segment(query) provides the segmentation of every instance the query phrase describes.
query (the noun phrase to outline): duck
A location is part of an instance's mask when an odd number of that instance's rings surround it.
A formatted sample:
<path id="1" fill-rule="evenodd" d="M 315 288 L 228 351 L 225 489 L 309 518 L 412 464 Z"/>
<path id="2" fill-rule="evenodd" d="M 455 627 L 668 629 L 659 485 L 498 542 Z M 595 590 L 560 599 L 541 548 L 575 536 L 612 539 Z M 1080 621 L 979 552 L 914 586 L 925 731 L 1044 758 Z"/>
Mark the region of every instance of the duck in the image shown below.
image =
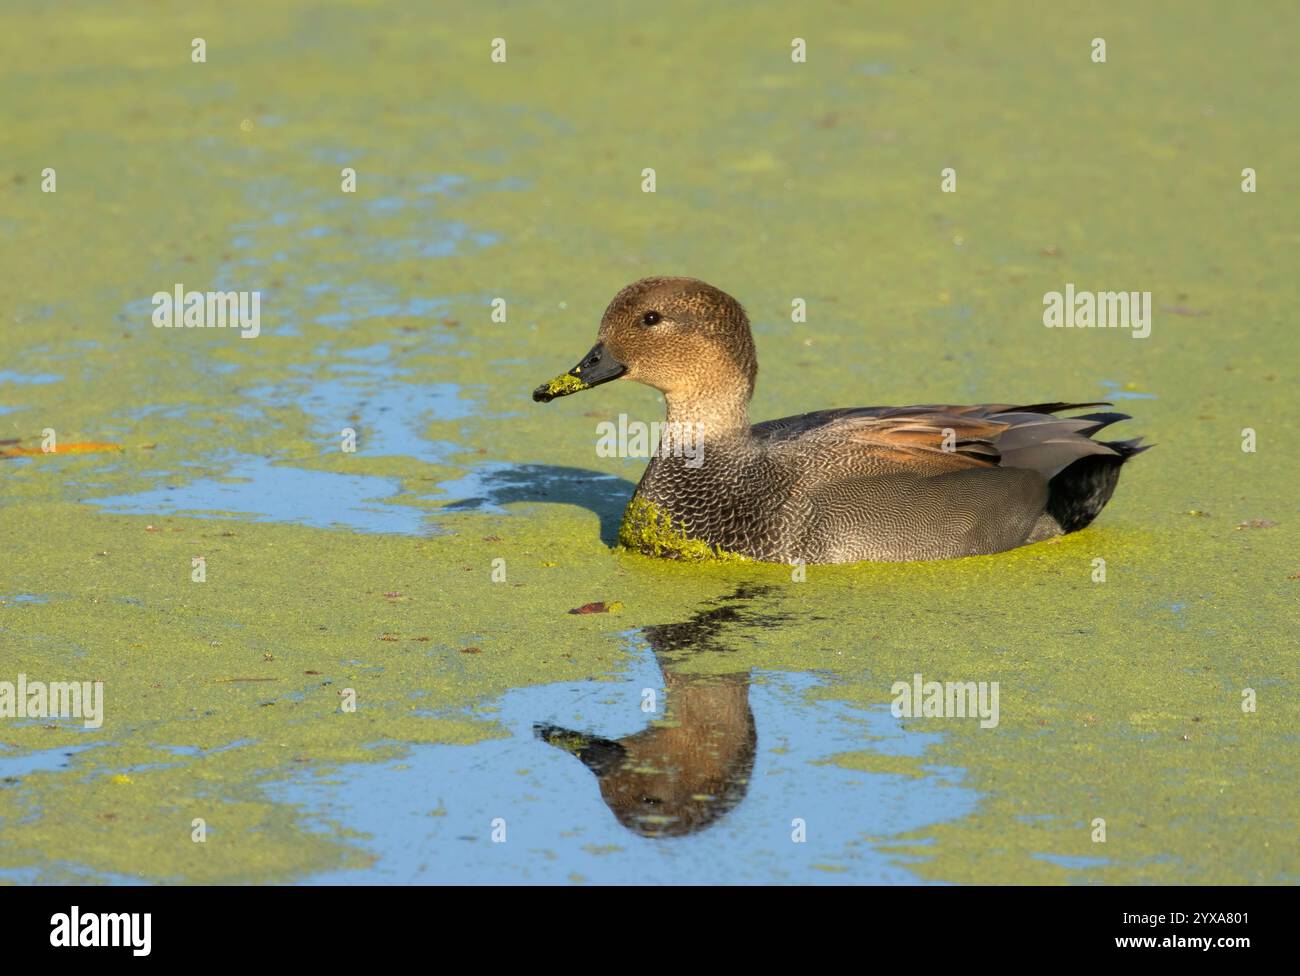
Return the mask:
<path id="1" fill-rule="evenodd" d="M 684 560 L 744 560 L 792 565 L 923 561 L 989 555 L 1057 538 L 1089 526 L 1112 497 L 1123 465 L 1145 449 L 1141 439 L 1103 441 L 1093 435 L 1130 416 L 1108 410 L 1064 417 L 1056 414 L 1111 405 L 1105 402 L 830 408 L 750 425 L 748 410 L 757 375 L 756 349 L 747 313 L 735 298 L 702 280 L 686 277 L 646 277 L 619 290 L 602 315 L 595 345 L 573 368 L 533 390 L 532 398 L 543 403 L 617 380 L 643 383 L 661 392 L 667 408 L 660 441 L 629 502 L 618 533 L 621 546 L 649 555 Z"/>

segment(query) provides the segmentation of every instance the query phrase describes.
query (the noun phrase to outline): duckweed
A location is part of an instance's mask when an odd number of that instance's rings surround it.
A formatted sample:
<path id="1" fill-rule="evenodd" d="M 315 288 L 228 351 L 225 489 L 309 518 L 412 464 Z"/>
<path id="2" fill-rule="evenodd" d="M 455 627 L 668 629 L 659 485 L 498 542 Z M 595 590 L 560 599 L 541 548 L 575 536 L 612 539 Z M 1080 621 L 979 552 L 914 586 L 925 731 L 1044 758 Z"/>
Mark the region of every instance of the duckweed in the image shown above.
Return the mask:
<path id="1" fill-rule="evenodd" d="M 563 373 L 547 383 L 545 389 L 547 393 L 553 396 L 560 396 L 587 389 L 588 385 L 579 378 L 569 373 Z"/>
<path id="2" fill-rule="evenodd" d="M 613 856 L 576 853 L 561 834 L 485 849 L 480 786 L 424 780 L 414 767 L 365 800 L 358 777 L 450 747 L 497 763 L 502 798 L 527 795 L 530 823 L 571 822 L 593 848 L 622 840 L 621 827 L 542 764 L 549 749 L 494 708 L 510 693 L 536 694 L 538 720 L 571 714 L 553 690 L 590 682 L 598 697 L 634 699 L 646 682 L 635 632 L 745 607 L 738 586 L 771 587 L 751 603 L 781 626 L 726 629 L 674 665 L 697 673 L 789 675 L 808 689 L 788 699 L 755 693 L 761 764 L 773 759 L 786 715 L 792 753 L 843 768 L 836 792 L 783 795 L 858 817 L 846 834 L 817 827 L 817 859 L 873 879 L 873 849 L 919 880 L 950 883 L 1256 884 L 1295 881 L 1300 676 L 1293 653 L 1300 525 L 1294 516 L 1300 415 L 1294 408 L 1294 196 L 1239 193 L 1229 177 L 1242 144 L 1275 173 L 1295 173 L 1300 151 L 1279 125 L 1293 96 L 1266 81 L 1292 54 L 1263 5 L 1243 5 L 1211 32 L 1212 4 L 1184 3 L 1185 19 L 1115 2 L 1093 4 L 1044 49 L 1023 15 L 971 5 L 924 30 L 906 6 L 881 7 L 869 31 L 846 32 L 837 10 L 807 11 L 821 65 L 791 66 L 762 44 L 717 44 L 729 14 L 670 2 L 638 20 L 639 55 L 664 83 L 627 71 L 627 45 L 588 43 L 592 18 L 562 5 L 513 4 L 512 32 L 568 41 L 539 47 L 521 72 L 489 69 L 480 39 L 501 32 L 496 12 L 469 6 L 454 20 L 396 0 L 366 27 L 357 9 L 287 0 L 248 12 L 249 31 L 229 35 L 221 80 L 173 51 L 176 26 L 141 6 L 80 22 L 113 44 L 60 46 L 81 3 L 7 5 L 6 22 L 28 39 L 0 64 L 7 91 L 35 87 L 60 113 L 12 113 L 5 202 L 0 441 L 119 442 L 124 451 L 0 459 L 0 680 L 105 680 L 104 726 L 0 722 L 0 881 L 272 884 L 306 878 L 392 880 L 391 864 L 509 863 L 521 877 L 610 879 Z M 763 372 L 751 413 L 756 421 L 839 405 L 1108 396 L 1104 380 L 1142 391 L 1131 428 L 1163 446 L 1132 466 L 1098 523 L 1055 542 L 991 556 L 927 563 L 810 566 L 799 583 L 786 566 L 612 556 L 608 547 L 643 465 L 592 452 L 593 414 L 662 418 L 654 390 L 621 381 L 560 412 L 520 404 L 544 368 L 587 348 L 612 286 L 665 268 L 719 282 L 751 302 Z M 418 534 L 366 533 L 305 523 L 300 505 L 241 515 L 216 491 L 197 510 L 115 514 L 97 502 L 239 475 L 238 456 L 403 489 L 370 505 L 422 515 Z M 902 757 L 872 734 L 827 737 L 823 714 L 888 715 L 891 683 L 919 672 L 939 680 L 1000 680 L 1003 710 L 997 731 L 952 718 L 909 721 Z M 267 286 L 285 277 L 256 341 L 213 330 L 154 330 L 144 297 L 179 280 L 194 288 Z M 1069 282 L 1153 290 L 1157 315 L 1149 338 L 1042 327 L 1040 296 Z M 773 860 L 747 817 L 785 789 L 761 769 L 732 822 L 685 842 L 735 880 L 798 879 L 798 850 Z M 1007 122 L 962 132 L 962 153 L 988 161 L 1031 147 L 1036 164 L 977 178 L 942 196 L 916 162 L 945 155 L 952 127 L 916 123 L 993 112 Z M 679 151 L 671 192 L 640 195 L 622 155 L 603 161 L 612 104 L 652 143 Z M 902 826 L 874 801 L 910 773 L 979 794 L 977 810 L 940 806 Z M 1129 37 L 1162 36 L 1161 50 L 1103 71 L 1070 41 L 1108 10 Z M 390 796 L 425 805 L 429 835 L 389 856 L 381 825 Z M 340 195 L 322 159 L 385 160 L 401 146 L 401 166 L 362 165 L 362 193 Z M 1178 156 L 1179 194 L 1169 193 L 1169 143 L 1156 118 L 1194 126 L 1202 151 Z M 214 150 L 177 172 L 197 129 L 151 119 L 193 119 L 195 98 L 219 98 L 200 128 Z M 1006 58 L 954 57 L 935 33 L 996 40 Z M 788 11 L 765 2 L 746 8 L 753 38 L 780 37 Z M 57 195 L 37 191 L 36 176 L 54 158 L 81 159 Z M 633 840 L 627 878 L 682 860 Z M 583 72 L 609 82 L 601 98 L 573 97 L 571 53 L 581 48 Z M 1212 62 L 1217 115 L 1180 84 Z M 510 331 L 482 320 L 496 286 L 513 299 Z M 806 289 L 817 327 L 787 325 L 790 297 Z M 363 85 L 352 70 L 366 37 L 384 46 Z M 770 123 L 721 125 L 703 90 L 725 91 L 731 117 Z M 616 598 L 623 614 L 567 615 L 577 603 Z M 405 425 L 382 408 L 436 393 Z M 1060 197 L 1062 185 L 1124 205 L 1081 207 Z M 432 94 L 416 108 L 393 94 L 415 76 Z M 663 528 L 632 508 L 623 540 Z M 328 804 L 303 796 L 295 784 L 338 782 Z M 276 105 L 245 131 L 238 119 L 268 92 Z M 595 705 L 576 703 L 572 721 L 607 730 Z M 1244 424 L 1260 428 L 1260 452 L 1239 450 Z M 344 422 L 359 429 L 359 451 L 338 450 Z M 144 91 L 148 116 L 116 109 Z M 193 818 L 208 820 L 208 843 L 191 841 Z M 189 576 L 197 554 L 207 558 L 206 583 Z M 357 711 L 342 711 L 341 689 L 357 690 Z M 195 0 L 205 20 L 225 8 Z"/>
<path id="3" fill-rule="evenodd" d="M 635 495 L 625 511 L 619 533 L 619 543 L 625 548 L 653 556 L 691 561 L 749 562 L 748 557 L 721 549 L 702 540 L 690 538 L 684 528 L 674 524 L 669 514 L 654 503 Z"/>

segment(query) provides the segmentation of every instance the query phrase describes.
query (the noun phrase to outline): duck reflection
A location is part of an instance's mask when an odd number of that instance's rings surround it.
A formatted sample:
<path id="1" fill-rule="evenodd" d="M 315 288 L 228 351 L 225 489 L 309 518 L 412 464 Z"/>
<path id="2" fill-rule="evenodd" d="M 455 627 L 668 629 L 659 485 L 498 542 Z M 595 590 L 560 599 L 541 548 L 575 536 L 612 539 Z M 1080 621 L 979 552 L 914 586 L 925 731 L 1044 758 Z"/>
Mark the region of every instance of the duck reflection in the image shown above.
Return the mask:
<path id="1" fill-rule="evenodd" d="M 741 588 L 684 622 L 652 626 L 641 631 L 653 650 L 664 677 L 667 698 L 664 717 L 643 730 L 618 741 L 549 725 L 535 725 L 537 737 L 574 755 L 596 775 L 603 800 L 624 826 L 646 837 L 680 836 L 704 829 L 733 809 L 746 794 L 755 759 L 757 735 L 749 699 L 749 671 L 718 675 L 686 674 L 679 671 L 684 655 L 728 652 L 720 637 L 729 629 L 773 624 L 781 618 L 754 613 L 748 605 L 768 588 Z"/>

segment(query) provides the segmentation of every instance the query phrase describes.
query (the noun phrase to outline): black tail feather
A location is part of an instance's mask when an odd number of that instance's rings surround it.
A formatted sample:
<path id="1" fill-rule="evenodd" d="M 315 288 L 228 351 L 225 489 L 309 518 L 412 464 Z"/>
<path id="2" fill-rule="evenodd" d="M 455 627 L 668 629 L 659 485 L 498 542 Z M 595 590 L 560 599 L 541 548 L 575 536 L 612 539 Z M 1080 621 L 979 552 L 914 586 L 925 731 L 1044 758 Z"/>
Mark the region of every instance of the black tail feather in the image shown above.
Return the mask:
<path id="1" fill-rule="evenodd" d="M 1082 403 L 1074 403 L 1061 401 L 1011 407 L 1014 412 L 1025 412 L 1053 414 L 1065 410 L 1078 409 L 1102 406 L 1113 406 L 1110 402 L 1101 401 Z"/>
<path id="2" fill-rule="evenodd" d="M 1113 455 L 1089 455 L 1076 460 L 1053 477 L 1049 483 L 1049 496 L 1046 510 L 1058 523 L 1065 534 L 1078 531 L 1091 523 L 1111 498 L 1119 476 L 1120 469 L 1129 459 L 1155 445 L 1140 446 L 1141 437 L 1124 441 L 1102 442 L 1117 453 Z M 1116 416 L 1116 419 L 1128 419 L 1122 415 L 1095 415 L 1088 418 L 1101 420 L 1099 429 L 1114 421 L 1103 417 Z"/>
<path id="3" fill-rule="evenodd" d="M 1108 426 L 1126 420 L 1131 419 L 1130 415 L 1112 411 L 1101 412 L 1081 415 L 1069 418 L 1073 420 L 1085 420 L 1093 422 L 1092 426 L 1083 429 L 1077 432 L 1089 437 Z"/>

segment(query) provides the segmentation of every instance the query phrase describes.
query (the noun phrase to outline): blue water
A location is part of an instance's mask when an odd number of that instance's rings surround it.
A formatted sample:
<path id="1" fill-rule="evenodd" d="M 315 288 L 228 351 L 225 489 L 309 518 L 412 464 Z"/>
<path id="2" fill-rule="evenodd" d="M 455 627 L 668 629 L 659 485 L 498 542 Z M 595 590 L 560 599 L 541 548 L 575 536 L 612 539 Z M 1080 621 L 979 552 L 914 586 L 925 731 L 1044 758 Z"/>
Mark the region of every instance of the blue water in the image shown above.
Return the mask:
<path id="1" fill-rule="evenodd" d="M 509 736 L 473 744 L 416 747 L 401 761 L 343 766 L 327 781 L 304 775 L 270 790 L 276 800 L 301 804 L 313 819 L 361 831 L 369 837 L 362 846 L 376 861 L 366 869 L 329 871 L 304 880 L 314 883 L 731 883 L 916 883 L 903 858 L 882 852 L 875 846 L 900 834 L 970 814 L 978 795 L 961 785 L 959 771 L 934 767 L 926 777 L 859 772 L 823 762 L 836 754 L 870 747 L 884 754 L 920 755 L 938 736 L 904 731 L 886 708 L 863 711 L 807 696 L 822 681 L 814 675 L 766 672 L 754 676 L 749 698 L 758 731 L 757 757 L 746 796 L 717 822 L 688 836 L 648 838 L 625 829 L 601 800 L 595 776 L 573 756 L 534 737 L 533 724 L 546 721 L 615 738 L 639 730 L 648 723 L 638 708 L 643 688 L 663 689 L 654 656 L 646 650 L 616 682 L 584 681 L 512 690 L 485 710 Z M 791 838 L 793 818 L 806 821 L 807 841 L 795 844 Z M 506 841 L 492 842 L 493 820 L 505 819 Z"/>
<path id="2" fill-rule="evenodd" d="M 1155 394 L 1136 392 L 1125 390 L 1122 383 L 1106 380 L 1100 383 L 1105 389 L 1104 395 L 1105 399 L 1110 401 L 1132 399 L 1153 400 L 1158 398 Z"/>
<path id="3" fill-rule="evenodd" d="M 265 387 L 244 391 L 244 403 L 236 410 L 243 415 L 257 417 L 266 406 L 294 406 L 316 420 L 314 431 L 324 449 L 339 450 L 341 429 L 349 427 L 357 431 L 357 454 L 370 457 L 405 456 L 439 464 L 451 450 L 462 450 L 454 445 L 429 441 L 423 435 L 430 421 L 470 417 L 475 411 L 476 402 L 463 396 L 459 386 L 451 383 L 415 385 L 394 380 L 390 366 L 357 363 L 338 364 L 333 371 L 348 374 L 333 380 L 313 382 L 305 378 L 288 379 L 275 388 Z"/>
<path id="4" fill-rule="evenodd" d="M 7 755 L 11 747 L 0 743 L 0 781 L 10 778 L 20 778 L 43 772 L 53 771 L 69 767 L 71 764 L 69 760 L 78 753 L 95 747 L 95 743 L 72 746 L 63 746 L 16 755 Z"/>
<path id="5" fill-rule="evenodd" d="M 322 528 L 342 528 L 371 533 L 421 534 L 424 527 L 424 512 L 419 508 L 390 503 L 401 491 L 399 479 L 308 470 L 279 464 L 257 455 L 233 455 L 226 477 L 237 480 L 200 479 L 175 488 L 161 488 L 128 495 L 112 496 L 88 500 L 114 514 L 220 516 L 258 521 L 301 524 Z"/>
<path id="6" fill-rule="evenodd" d="M 1111 863 L 1110 859 L 1097 856 L 1075 856 L 1057 855 L 1042 853 L 1035 853 L 1032 857 L 1065 868 L 1080 871 L 1107 865 Z"/>
<path id="7" fill-rule="evenodd" d="M 51 374 L 25 374 L 10 370 L 0 370 L 0 384 L 23 384 L 42 385 L 61 381 L 63 377 Z"/>

